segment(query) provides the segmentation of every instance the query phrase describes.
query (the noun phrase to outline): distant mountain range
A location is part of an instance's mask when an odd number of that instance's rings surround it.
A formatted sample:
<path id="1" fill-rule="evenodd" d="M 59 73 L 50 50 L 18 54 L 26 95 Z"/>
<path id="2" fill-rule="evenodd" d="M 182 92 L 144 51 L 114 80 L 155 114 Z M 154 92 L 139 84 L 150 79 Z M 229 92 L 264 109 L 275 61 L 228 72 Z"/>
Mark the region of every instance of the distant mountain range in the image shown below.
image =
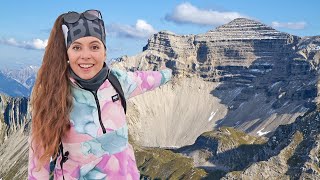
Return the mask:
<path id="1" fill-rule="evenodd" d="M 32 88 L 34 84 L 36 76 L 36 74 L 39 68 L 38 66 L 28 66 L 17 70 L 15 69 L 0 69 L 0 93 L 8 95 L 14 97 L 26 97 L 30 96 Z"/>

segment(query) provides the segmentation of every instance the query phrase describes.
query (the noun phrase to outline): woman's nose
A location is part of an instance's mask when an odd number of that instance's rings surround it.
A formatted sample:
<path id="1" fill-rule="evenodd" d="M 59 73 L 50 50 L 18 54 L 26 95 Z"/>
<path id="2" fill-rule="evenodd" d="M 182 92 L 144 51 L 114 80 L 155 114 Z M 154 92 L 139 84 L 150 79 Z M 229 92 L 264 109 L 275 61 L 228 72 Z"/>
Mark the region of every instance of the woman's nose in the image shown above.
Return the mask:
<path id="1" fill-rule="evenodd" d="M 81 53 L 81 58 L 84 59 L 90 59 L 91 57 L 91 52 L 88 48 L 84 48 Z"/>

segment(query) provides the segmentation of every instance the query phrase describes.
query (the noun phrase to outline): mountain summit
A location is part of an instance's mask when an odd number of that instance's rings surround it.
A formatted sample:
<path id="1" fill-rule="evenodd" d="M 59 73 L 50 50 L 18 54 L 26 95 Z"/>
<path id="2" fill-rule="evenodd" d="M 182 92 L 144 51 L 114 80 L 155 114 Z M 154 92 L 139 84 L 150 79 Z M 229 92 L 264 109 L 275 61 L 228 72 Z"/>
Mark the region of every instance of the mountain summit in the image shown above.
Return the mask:
<path id="1" fill-rule="evenodd" d="M 220 26 L 215 29 L 217 30 L 211 30 L 214 31 L 223 31 L 227 29 L 233 29 L 231 30 L 237 29 L 241 31 L 252 30 L 257 30 L 274 31 L 278 31 L 274 29 L 273 28 L 258 21 L 245 18 L 236 18 L 228 23 Z"/>
<path id="2" fill-rule="evenodd" d="M 208 33 L 213 36 L 216 36 L 226 40 L 231 39 L 286 39 L 291 35 L 276 30 L 271 27 L 254 20 L 243 18 L 238 18 L 224 25 L 218 27 L 214 30 L 210 30 Z"/>

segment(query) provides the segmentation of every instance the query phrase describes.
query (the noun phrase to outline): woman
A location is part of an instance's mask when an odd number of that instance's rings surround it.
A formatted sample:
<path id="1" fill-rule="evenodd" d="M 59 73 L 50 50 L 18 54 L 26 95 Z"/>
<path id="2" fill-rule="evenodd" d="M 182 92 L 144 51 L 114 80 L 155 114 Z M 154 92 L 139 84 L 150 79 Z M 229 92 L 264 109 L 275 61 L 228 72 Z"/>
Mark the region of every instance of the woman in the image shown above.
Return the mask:
<path id="1" fill-rule="evenodd" d="M 145 71 L 127 72 L 115 69 L 109 69 L 104 62 L 106 58 L 106 48 L 104 23 L 100 12 L 96 10 L 89 10 L 82 13 L 70 12 L 60 15 L 57 19 L 51 32 L 44 56 L 42 65 L 38 72 L 37 80 L 33 89 L 31 101 L 32 113 L 32 124 L 30 140 L 28 179 L 49 179 L 50 169 L 50 159 L 57 159 L 52 174 L 55 179 L 139 179 L 139 175 L 132 146 L 128 143 L 128 129 L 125 117 L 125 100 L 166 83 L 171 77 L 171 69 L 165 69 L 158 71 Z M 110 80 L 111 77 L 116 77 L 121 86 L 122 92 L 114 86 Z"/>

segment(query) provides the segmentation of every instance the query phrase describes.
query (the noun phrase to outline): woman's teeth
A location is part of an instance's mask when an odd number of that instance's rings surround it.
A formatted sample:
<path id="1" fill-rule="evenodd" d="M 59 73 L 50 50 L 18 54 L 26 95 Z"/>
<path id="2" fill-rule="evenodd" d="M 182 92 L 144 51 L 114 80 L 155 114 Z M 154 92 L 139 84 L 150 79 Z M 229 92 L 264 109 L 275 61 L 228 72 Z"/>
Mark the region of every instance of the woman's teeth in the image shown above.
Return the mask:
<path id="1" fill-rule="evenodd" d="M 93 64 L 80 64 L 78 65 L 82 68 L 89 68 L 93 66 Z"/>

